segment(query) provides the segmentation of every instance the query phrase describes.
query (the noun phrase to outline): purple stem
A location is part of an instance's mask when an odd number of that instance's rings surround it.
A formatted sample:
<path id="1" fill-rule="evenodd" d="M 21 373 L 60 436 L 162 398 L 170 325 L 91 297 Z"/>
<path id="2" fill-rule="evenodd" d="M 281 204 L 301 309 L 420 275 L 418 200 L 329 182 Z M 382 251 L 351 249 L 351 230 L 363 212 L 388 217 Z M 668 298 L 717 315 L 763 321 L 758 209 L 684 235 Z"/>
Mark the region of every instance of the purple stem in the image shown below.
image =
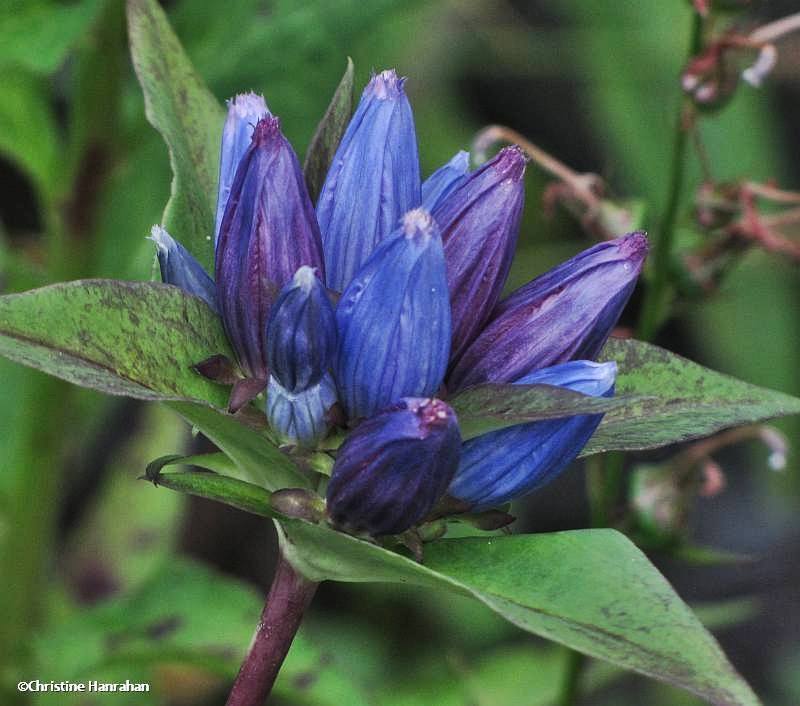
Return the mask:
<path id="1" fill-rule="evenodd" d="M 276 678 L 302 620 L 305 611 L 312 599 L 318 584 L 307 579 L 295 571 L 281 553 L 273 582 L 262 613 L 250 651 L 240 669 L 225 706 L 263 706 L 270 693 Z"/>

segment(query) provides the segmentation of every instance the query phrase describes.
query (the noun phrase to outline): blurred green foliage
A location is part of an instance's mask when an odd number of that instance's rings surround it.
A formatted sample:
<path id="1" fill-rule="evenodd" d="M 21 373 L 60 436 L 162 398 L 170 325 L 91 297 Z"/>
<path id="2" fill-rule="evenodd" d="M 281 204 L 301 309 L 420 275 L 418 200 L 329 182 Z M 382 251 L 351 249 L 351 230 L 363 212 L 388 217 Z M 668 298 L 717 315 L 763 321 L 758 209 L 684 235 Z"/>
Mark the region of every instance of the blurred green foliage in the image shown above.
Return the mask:
<path id="1" fill-rule="evenodd" d="M 243 90 L 262 91 L 299 153 L 303 152 L 350 55 L 361 86 L 372 68 L 395 65 L 409 77 L 425 174 L 468 143 L 486 122 L 505 122 L 553 152 L 585 150 L 581 168 L 601 173 L 619 197 L 644 199 L 646 227 L 651 227 L 666 198 L 667 166 L 680 99 L 678 79 L 688 42 L 690 7 L 684 0 L 542 3 L 499 0 L 329 0 L 230 0 L 222 6 L 205 0 L 167 2 L 171 21 L 200 75 L 220 100 Z M 0 542 L 4 643 L 15 649 L 0 654 L 0 700 L 15 704 L 17 664 L 28 664 L 33 678 L 151 679 L 156 686 L 151 703 L 193 703 L 198 693 L 219 704 L 250 636 L 261 603 L 257 591 L 177 555 L 187 513 L 183 498 L 133 482 L 151 458 L 186 443 L 183 425 L 172 414 L 101 397 L 0 360 Z M 117 0 L 5 0 L 0 9 L 0 154 L 9 196 L 0 200 L 0 210 L 30 191 L 34 217 L 0 222 L 0 288 L 7 293 L 80 276 L 150 279 L 153 271 L 149 227 L 160 220 L 170 183 L 169 161 L 159 135 L 145 122 L 143 101 L 127 55 L 122 3 Z M 434 593 L 423 600 L 383 586 L 359 597 L 365 619 L 337 614 L 334 598 L 348 605 L 349 591 L 339 588 L 312 616 L 290 656 L 276 692 L 283 702 L 302 704 L 553 704 L 567 665 L 564 654 L 528 640 L 477 605 Z M 683 307 L 661 342 L 725 373 L 790 393 L 800 394 L 798 270 L 764 253 L 751 253 L 736 267 L 714 296 Z M 800 182 L 771 92 L 744 86 L 726 110 L 701 122 L 701 133 L 717 179 L 777 179 L 791 189 Z M 784 475 L 767 474 L 761 451 L 753 449 L 733 462 L 732 474 L 748 474 L 746 520 L 757 527 L 752 534 L 728 532 L 720 544 L 737 551 L 758 551 L 797 535 L 800 465 L 795 452 Z M 522 245 L 511 279 L 517 285 L 581 247 L 583 234 L 562 212 L 545 219 L 540 199 L 546 180 L 531 167 Z M 694 704 L 694 698 L 592 665 L 583 678 L 586 688 L 604 690 L 592 703 Z M 769 674 L 753 673 L 774 704 L 793 706 L 799 697 L 800 654 L 787 648 Z M 691 158 L 680 213 L 680 246 L 698 242 L 691 220 L 691 192 L 701 176 L 697 158 Z M 85 495 L 67 522 L 59 514 L 76 488 Z M 411 614 L 425 641 L 415 649 L 403 622 Z M 800 438 L 797 420 L 780 423 L 791 440 Z M 721 617 L 753 619 L 726 604 Z M 108 419 L 120 428 L 109 436 Z"/>

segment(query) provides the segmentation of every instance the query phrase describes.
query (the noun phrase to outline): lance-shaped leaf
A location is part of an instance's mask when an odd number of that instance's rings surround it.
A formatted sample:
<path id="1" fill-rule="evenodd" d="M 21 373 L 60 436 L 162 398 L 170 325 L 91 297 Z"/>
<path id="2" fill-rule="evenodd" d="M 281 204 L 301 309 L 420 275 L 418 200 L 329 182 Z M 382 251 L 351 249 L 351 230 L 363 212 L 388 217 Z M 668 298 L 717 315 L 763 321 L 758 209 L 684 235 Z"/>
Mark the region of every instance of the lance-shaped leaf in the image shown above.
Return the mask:
<path id="1" fill-rule="evenodd" d="M 617 393 L 621 396 L 640 396 L 623 407 L 609 411 L 582 455 L 612 450 L 631 450 L 653 448 L 704 437 L 726 428 L 800 413 L 800 399 L 780 392 L 759 387 L 711 370 L 661 348 L 640 341 L 611 339 L 599 355 L 599 360 L 613 360 L 618 364 Z"/>
<path id="2" fill-rule="evenodd" d="M 227 401 L 227 388 L 209 382 L 191 369 L 192 364 L 217 353 L 230 354 L 219 319 L 204 302 L 172 286 L 154 283 L 107 280 L 81 280 L 0 297 L 0 355 L 76 384 L 110 394 L 165 401 L 225 451 L 249 479 L 270 489 L 303 486 L 307 482 L 296 472 L 294 464 L 263 435 L 223 412 Z"/>
<path id="3" fill-rule="evenodd" d="M 562 418 L 579 414 L 598 414 L 614 410 L 624 409 L 633 404 L 641 401 L 642 397 L 634 395 L 610 398 L 588 396 L 568 389 L 544 384 L 518 385 L 510 384 L 483 384 L 468 389 L 458 394 L 450 402 L 457 415 L 463 439 L 467 440 L 489 432 L 528 422 Z"/>
<path id="4" fill-rule="evenodd" d="M 442 588 L 476 598 L 518 627 L 586 654 L 688 690 L 716 706 L 759 706 L 758 698 L 726 659 L 718 644 L 642 552 L 623 535 L 613 530 L 584 530 L 533 535 L 443 540 L 425 545 L 423 565 L 374 545 L 317 525 L 295 520 L 280 522 L 282 550 L 302 573 L 313 580 L 378 581 Z"/>
<path id="5" fill-rule="evenodd" d="M 164 227 L 180 240 L 208 271 L 212 270 L 213 252 L 214 208 L 216 204 L 220 140 L 224 118 L 223 109 L 196 73 L 161 8 L 155 0 L 128 0 L 127 11 L 132 59 L 145 99 L 146 114 L 149 121 L 163 137 L 169 149 L 173 178 L 171 194 L 162 219 Z"/>
<path id="6" fill-rule="evenodd" d="M 354 66 L 352 59 L 348 57 L 346 69 L 322 118 L 316 129 L 307 149 L 303 165 L 303 170 L 311 199 L 316 202 L 335 153 L 352 115 L 354 95 Z"/>
<path id="7" fill-rule="evenodd" d="M 598 357 L 601 361 L 612 360 L 618 364 L 617 395 L 611 399 L 586 397 L 574 392 L 542 385 L 507 385 L 485 384 L 466 389 L 450 401 L 456 411 L 465 440 L 487 432 L 525 422 L 583 414 L 606 412 L 603 421 L 583 452 L 583 456 L 610 450 L 636 450 L 654 448 L 704 437 L 726 428 L 800 413 L 800 399 L 783 393 L 756 386 L 709 369 L 659 347 L 639 341 L 611 339 Z"/>

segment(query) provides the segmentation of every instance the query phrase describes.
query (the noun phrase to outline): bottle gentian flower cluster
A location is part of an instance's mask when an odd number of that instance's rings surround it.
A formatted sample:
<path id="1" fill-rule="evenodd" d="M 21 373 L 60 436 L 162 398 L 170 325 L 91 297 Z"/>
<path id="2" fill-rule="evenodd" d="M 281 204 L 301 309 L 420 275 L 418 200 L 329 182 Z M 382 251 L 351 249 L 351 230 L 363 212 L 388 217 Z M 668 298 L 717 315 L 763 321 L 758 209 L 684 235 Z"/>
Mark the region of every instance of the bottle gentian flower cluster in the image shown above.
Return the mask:
<path id="1" fill-rule="evenodd" d="M 335 154 L 316 205 L 311 203 L 298 159 L 263 99 L 250 93 L 230 100 L 223 132 L 215 237 L 215 280 L 159 226 L 153 230 L 163 280 L 205 300 L 219 315 L 252 393 L 266 388 L 266 413 L 272 429 L 288 444 L 312 449 L 331 431 L 333 405 L 348 433 L 337 454 L 327 489 L 328 517 L 340 528 L 376 536 L 401 533 L 426 519 L 446 494 L 463 510 L 481 511 L 528 493 L 555 477 L 577 456 L 602 419 L 596 414 L 520 424 L 462 442 L 456 417 L 445 398 L 481 383 L 550 384 L 592 396 L 613 396 L 616 365 L 594 362 L 633 290 L 647 251 L 646 237 L 638 232 L 594 246 L 501 299 L 516 245 L 524 199 L 525 158 L 519 147 L 507 147 L 473 172 L 463 151 L 422 182 L 413 117 L 402 79 L 390 70 L 372 76 Z"/>

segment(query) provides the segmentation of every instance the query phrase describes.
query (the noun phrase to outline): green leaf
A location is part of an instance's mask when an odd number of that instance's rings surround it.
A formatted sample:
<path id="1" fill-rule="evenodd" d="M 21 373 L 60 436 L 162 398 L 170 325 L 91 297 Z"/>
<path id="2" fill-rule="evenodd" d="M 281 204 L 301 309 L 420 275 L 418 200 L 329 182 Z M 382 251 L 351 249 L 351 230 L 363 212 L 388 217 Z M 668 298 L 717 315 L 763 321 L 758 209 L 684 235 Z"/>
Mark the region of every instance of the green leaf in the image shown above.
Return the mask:
<path id="1" fill-rule="evenodd" d="M 463 440 L 469 439 L 488 432 L 522 423 L 572 416 L 578 414 L 594 414 L 606 412 L 613 409 L 625 408 L 641 399 L 637 397 L 619 397 L 609 398 L 588 396 L 568 389 L 547 385 L 482 384 L 468 389 L 456 396 L 450 403 L 456 412 Z"/>
<path id="2" fill-rule="evenodd" d="M 201 378 L 190 366 L 216 353 L 230 353 L 219 319 L 204 302 L 174 287 L 163 284 L 109 280 L 81 280 L 0 297 L 0 355 L 82 386 L 113 394 L 149 400 L 162 400 L 198 428 L 237 464 L 245 479 L 270 489 L 307 486 L 307 482 L 296 470 L 292 461 L 272 444 L 267 437 L 220 410 L 227 406 L 228 389 Z"/>
<path id="3" fill-rule="evenodd" d="M 169 457 L 155 461 L 148 465 L 145 478 L 156 486 L 162 486 L 178 492 L 188 494 L 223 503 L 244 511 L 265 517 L 276 517 L 275 513 L 271 511 L 270 502 L 271 493 L 256 485 L 212 472 L 182 472 L 160 473 L 163 464 L 176 459 Z"/>
<path id="4" fill-rule="evenodd" d="M 754 706 L 760 702 L 726 659 L 717 643 L 638 548 L 614 530 L 586 530 L 547 534 L 444 540 L 426 545 L 424 566 L 370 543 L 302 521 L 281 522 L 281 547 L 289 559 L 304 575 L 315 580 L 364 581 L 387 581 L 445 588 L 475 597 L 520 628 L 627 669 L 679 686 L 719 706 Z"/>
<path id="5" fill-rule="evenodd" d="M 102 0 L 84 0 L 67 4 L 37 2 L 33 0 L 27 0 L 22 3 L 11 3 L 0 12 L 0 66 L 20 67 L 37 74 L 51 75 L 63 62 L 68 52 L 86 32 L 104 4 Z"/>
<path id="6" fill-rule="evenodd" d="M 142 681 L 152 684 L 150 693 L 114 693 L 112 702 L 132 706 L 171 703 L 176 680 L 168 678 L 163 670 L 190 667 L 228 681 L 233 679 L 244 656 L 256 625 L 263 600 L 260 594 L 245 584 L 213 572 L 197 563 L 174 557 L 165 563 L 135 592 L 74 614 L 34 639 L 35 672 L 55 681 Z M 276 683 L 274 694 L 284 697 L 302 697 L 302 703 L 312 706 L 332 706 L 337 703 L 365 706 L 369 702 L 350 680 L 342 676 L 335 654 L 323 654 L 315 645 L 313 637 L 302 630 L 294 642 Z M 87 693 L 64 693 L 57 703 L 72 706 L 87 703 Z M 207 679 L 190 684 L 192 704 L 204 699 L 198 691 L 207 685 Z M 214 682 L 214 693 L 224 688 L 224 683 Z M 194 672 L 184 670 L 185 679 L 194 676 Z"/>
<path id="7" fill-rule="evenodd" d="M 149 400 L 188 400 L 225 407 L 227 399 L 227 389 L 207 381 L 191 369 L 191 365 L 217 353 L 229 353 L 229 347 L 218 318 L 200 299 L 187 295 L 175 287 L 160 284 L 111 280 L 80 280 L 0 297 L 0 355 L 82 386 L 113 394 Z"/>
<path id="8" fill-rule="evenodd" d="M 0 153 L 6 155 L 31 178 L 39 194 L 47 199 L 52 196 L 59 178 L 64 170 L 59 161 L 61 157 L 57 126 L 51 110 L 47 88 L 43 80 L 19 71 L 8 69 L 0 72 L 0 83 L 3 87 L 4 98 L 0 105 Z"/>
<path id="9" fill-rule="evenodd" d="M 348 57 L 346 69 L 326 111 L 315 132 L 308 147 L 303 166 L 304 173 L 312 201 L 316 202 L 337 148 L 352 115 L 354 92 L 354 66 L 352 60 Z"/>
<path id="10" fill-rule="evenodd" d="M 600 360 L 614 360 L 618 363 L 617 393 L 621 395 L 640 395 L 646 398 L 619 409 L 608 412 L 582 455 L 614 450 L 648 449 L 704 437 L 729 427 L 800 413 L 800 399 L 775 391 L 755 386 L 703 367 L 671 352 L 640 341 L 611 339 L 600 355 Z"/>
<path id="11" fill-rule="evenodd" d="M 162 456 L 149 463 L 147 467 L 147 472 L 159 472 L 167 466 L 174 465 L 179 465 L 199 467 L 224 475 L 235 477 L 238 469 L 234 462 L 225 454 L 221 452 L 212 452 L 212 453 L 193 455 L 181 455 L 177 454 Z"/>
<path id="12" fill-rule="evenodd" d="M 276 490 L 282 488 L 304 488 L 309 486 L 308 480 L 300 474 L 293 462 L 267 439 L 264 435 L 245 425 L 232 416 L 202 405 L 182 402 L 167 402 L 169 406 L 202 432 L 220 449 L 235 462 L 242 473 L 240 479 L 260 485 L 268 490 Z"/>
<path id="13" fill-rule="evenodd" d="M 213 261 L 213 234 L 219 163 L 219 148 L 224 116 L 222 108 L 195 71 L 161 8 L 155 0 L 127 0 L 127 10 L 131 51 L 134 67 L 144 94 L 147 119 L 163 137 L 169 149 L 173 176 L 171 195 L 163 214 L 163 226 L 178 240 L 211 272 Z"/>

